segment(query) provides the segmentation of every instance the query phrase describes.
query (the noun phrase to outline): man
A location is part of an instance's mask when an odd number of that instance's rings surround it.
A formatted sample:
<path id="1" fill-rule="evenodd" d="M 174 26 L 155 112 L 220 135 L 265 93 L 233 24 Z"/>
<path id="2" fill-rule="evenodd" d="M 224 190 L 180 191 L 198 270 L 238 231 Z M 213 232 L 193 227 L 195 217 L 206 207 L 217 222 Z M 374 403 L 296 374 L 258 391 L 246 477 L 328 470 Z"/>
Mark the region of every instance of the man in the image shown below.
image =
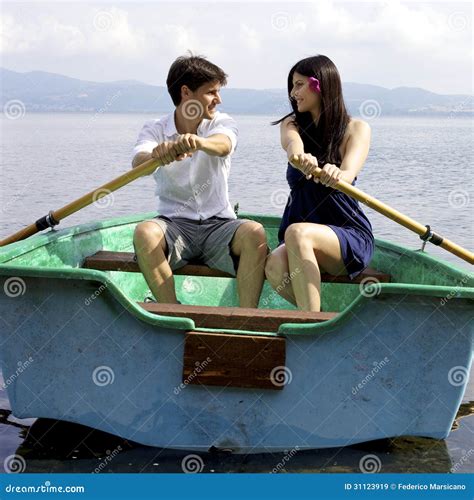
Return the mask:
<path id="1" fill-rule="evenodd" d="M 253 221 L 237 219 L 229 202 L 228 181 L 232 155 L 237 145 L 237 125 L 231 117 L 215 109 L 221 102 L 220 90 L 227 82 L 227 76 L 222 69 L 201 57 L 192 55 L 178 58 L 171 66 L 167 80 L 168 91 L 176 108 L 174 113 L 146 123 L 140 133 L 134 149 L 133 168 L 152 158 L 158 159 L 165 165 L 154 172 L 159 216 L 154 219 L 140 223 L 135 229 L 134 244 L 139 266 L 153 294 L 160 303 L 177 303 L 172 271 L 197 260 L 211 267 L 237 276 L 240 307 L 257 307 L 264 280 L 264 267 L 267 251 L 265 232 L 261 225 Z"/>

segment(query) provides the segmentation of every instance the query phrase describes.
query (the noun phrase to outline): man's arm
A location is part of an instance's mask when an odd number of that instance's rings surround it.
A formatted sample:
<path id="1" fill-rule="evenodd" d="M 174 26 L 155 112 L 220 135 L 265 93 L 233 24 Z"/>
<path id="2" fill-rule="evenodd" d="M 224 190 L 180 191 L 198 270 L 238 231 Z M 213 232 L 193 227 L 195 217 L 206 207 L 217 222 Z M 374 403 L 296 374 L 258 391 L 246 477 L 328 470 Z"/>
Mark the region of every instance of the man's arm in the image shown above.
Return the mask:
<path id="1" fill-rule="evenodd" d="M 191 154 L 197 151 L 202 151 L 211 156 L 215 156 L 224 157 L 231 153 L 232 149 L 232 143 L 229 137 L 225 134 L 218 133 L 205 138 L 192 134 L 183 134 L 178 137 L 174 144 L 174 149 L 179 153 L 183 155 L 187 154 Z"/>
<path id="2" fill-rule="evenodd" d="M 183 134 L 175 141 L 169 142 L 165 142 L 156 146 L 151 153 L 145 152 L 140 152 L 136 154 L 132 161 L 132 168 L 135 168 L 144 162 L 152 158 L 160 159 L 164 165 L 174 162 L 179 161 L 199 150 L 204 152 L 209 155 L 223 157 L 228 155 L 232 150 L 232 143 L 229 137 L 225 134 L 215 134 L 206 138 L 200 137 L 194 134 Z"/>
<path id="3" fill-rule="evenodd" d="M 144 152 L 140 152 L 135 155 L 132 161 L 132 168 L 135 168 L 139 166 L 139 165 L 152 158 L 152 157 L 151 153 Z"/>
<path id="4" fill-rule="evenodd" d="M 180 161 L 190 154 L 181 154 L 177 152 L 176 146 L 176 142 L 171 141 L 169 142 L 164 142 L 156 146 L 151 153 L 145 152 L 140 152 L 136 154 L 132 161 L 132 168 L 136 168 L 144 162 L 150 159 L 159 159 L 162 165 L 166 165 L 171 163 L 175 161 Z"/>
<path id="5" fill-rule="evenodd" d="M 199 149 L 209 155 L 222 157 L 226 156 L 231 153 L 232 148 L 232 144 L 230 139 L 227 135 L 223 134 L 216 134 L 210 136 L 206 138 L 199 137 L 198 139 Z"/>
<path id="6" fill-rule="evenodd" d="M 135 168 L 144 162 L 152 158 L 152 152 L 159 142 L 159 136 L 156 131 L 156 122 L 152 120 L 146 122 L 140 131 L 134 148 L 134 155 L 132 161 L 132 168 Z"/>

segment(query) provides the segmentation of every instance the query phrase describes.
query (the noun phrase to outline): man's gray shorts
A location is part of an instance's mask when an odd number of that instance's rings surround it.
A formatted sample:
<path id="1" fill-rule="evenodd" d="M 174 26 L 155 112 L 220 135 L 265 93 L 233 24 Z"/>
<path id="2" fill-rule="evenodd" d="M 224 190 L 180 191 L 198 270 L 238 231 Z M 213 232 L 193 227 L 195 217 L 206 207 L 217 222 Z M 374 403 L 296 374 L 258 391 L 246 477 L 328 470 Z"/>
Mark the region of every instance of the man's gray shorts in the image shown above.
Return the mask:
<path id="1" fill-rule="evenodd" d="M 159 216 L 143 222 L 153 222 L 159 225 L 164 233 L 168 249 L 168 261 L 172 270 L 178 269 L 189 263 L 197 263 L 206 265 L 211 268 L 223 271 L 235 276 L 238 264 L 238 258 L 231 253 L 231 243 L 237 229 L 249 219 L 228 219 L 213 217 L 203 220 L 192 220 L 178 217 L 170 218 L 163 216 Z"/>

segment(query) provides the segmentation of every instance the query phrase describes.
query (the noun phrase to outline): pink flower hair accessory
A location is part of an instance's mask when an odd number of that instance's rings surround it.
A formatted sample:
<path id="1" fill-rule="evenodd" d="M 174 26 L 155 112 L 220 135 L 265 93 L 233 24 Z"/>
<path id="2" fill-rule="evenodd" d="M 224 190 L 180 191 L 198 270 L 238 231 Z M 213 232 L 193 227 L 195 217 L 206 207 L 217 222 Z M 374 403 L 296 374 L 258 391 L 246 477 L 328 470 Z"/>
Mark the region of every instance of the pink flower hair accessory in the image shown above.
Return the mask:
<path id="1" fill-rule="evenodd" d="M 321 93 L 320 82 L 317 78 L 313 77 L 309 77 L 309 88 L 313 91 L 319 93 Z"/>

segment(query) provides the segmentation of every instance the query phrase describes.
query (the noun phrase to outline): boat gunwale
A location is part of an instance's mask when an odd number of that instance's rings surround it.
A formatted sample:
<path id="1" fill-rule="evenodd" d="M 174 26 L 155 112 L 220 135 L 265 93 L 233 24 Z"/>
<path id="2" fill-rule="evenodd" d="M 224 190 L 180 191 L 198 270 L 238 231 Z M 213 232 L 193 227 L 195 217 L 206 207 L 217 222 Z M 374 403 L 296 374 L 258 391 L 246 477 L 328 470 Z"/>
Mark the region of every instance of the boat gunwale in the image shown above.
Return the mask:
<path id="1" fill-rule="evenodd" d="M 62 268 L 49 268 L 22 266 L 8 266 L 0 265 L 0 275 L 27 277 L 76 279 L 101 283 L 107 288 L 121 305 L 140 320 L 158 327 L 180 330 L 196 330 L 194 321 L 184 317 L 171 317 L 149 313 L 127 297 L 112 279 L 108 276 L 106 271 L 77 268 L 66 269 Z M 474 288 L 464 288 L 445 286 L 421 285 L 394 283 L 378 283 L 377 288 L 377 295 L 368 297 L 361 292 L 351 303 L 334 318 L 320 323 L 309 323 L 301 324 L 285 323 L 280 326 L 277 332 L 261 332 L 262 334 L 285 335 L 294 333 L 301 334 L 305 333 L 324 334 L 344 324 L 352 318 L 352 314 L 358 309 L 370 301 L 379 299 L 385 295 L 396 294 L 429 296 L 442 298 L 449 297 L 454 288 L 457 294 L 449 299 L 469 299 L 474 300 Z M 254 331 L 240 330 L 212 329 L 196 328 L 199 330 L 213 332 L 220 331 L 228 333 L 248 334 L 255 335 Z"/>
<path id="2" fill-rule="evenodd" d="M 51 243 L 60 241 L 77 235 L 117 226 L 128 225 L 156 215 L 156 212 L 134 215 L 77 225 L 58 231 L 51 231 L 20 242 L 13 243 L 0 250 L 0 275 L 88 280 L 101 283 L 107 287 L 122 306 L 139 319 L 154 326 L 179 330 L 197 330 L 193 320 L 183 317 L 172 317 L 153 314 L 146 311 L 126 296 L 106 271 L 73 267 L 47 267 L 21 265 L 13 266 L 8 264 L 9 261 L 24 254 Z M 370 300 L 376 300 L 386 294 L 419 295 L 455 299 L 474 299 L 474 287 L 454 285 L 425 285 L 409 283 L 377 283 L 377 295 L 369 297 L 360 293 L 353 301 L 334 318 L 320 323 L 297 324 L 287 323 L 280 325 L 278 332 L 260 332 L 265 335 L 314 334 L 324 334 L 342 325 L 351 319 L 353 312 Z M 463 279 L 467 276 L 472 279 L 472 272 L 458 268 L 446 262 L 418 250 L 412 250 L 392 242 L 376 238 L 376 246 L 384 250 L 392 251 L 401 255 L 409 253 L 410 257 L 418 261 L 423 260 L 441 267 L 455 279 Z M 265 215 L 261 216 L 252 214 L 242 213 L 242 217 L 262 222 L 265 227 L 278 227 L 280 219 L 278 216 Z M 240 330 L 210 329 L 197 328 L 199 331 L 220 332 L 255 335 L 254 331 Z"/>
<path id="3" fill-rule="evenodd" d="M 156 217 L 157 212 L 147 212 L 142 214 L 127 215 L 103 220 L 84 223 L 58 230 L 52 229 L 45 233 L 37 234 L 27 239 L 15 242 L 0 248 L 0 266 L 12 259 L 53 242 L 57 242 L 77 235 L 118 226 L 125 226 L 135 222 L 139 222 L 151 218 Z M 418 249 L 411 249 L 397 243 L 380 238 L 375 238 L 376 247 L 394 251 L 398 253 L 410 253 L 412 258 L 417 258 L 426 259 L 433 264 L 440 265 L 451 272 L 457 272 L 464 276 L 470 272 L 465 269 L 463 269 Z M 281 217 L 276 215 L 262 215 L 243 212 L 239 214 L 239 218 L 250 219 L 262 223 L 264 227 L 272 226 L 279 228 Z"/>
<path id="4" fill-rule="evenodd" d="M 128 225 L 135 222 L 139 222 L 151 218 L 156 217 L 157 211 L 124 216 L 114 218 L 80 224 L 59 230 L 52 229 L 45 233 L 35 235 L 24 240 L 10 244 L 0 248 L 0 266 L 12 259 L 53 242 L 58 242 L 67 238 L 107 228 Z M 411 249 L 399 244 L 380 238 L 375 238 L 375 242 L 376 246 L 382 249 L 391 250 L 399 254 L 410 253 L 412 258 L 426 260 L 430 263 L 442 266 L 445 271 L 458 273 L 463 277 L 467 274 L 474 278 L 473 272 L 463 269 L 418 249 Z M 239 214 L 239 218 L 247 218 L 261 223 L 266 227 L 279 227 L 280 223 L 281 217 L 274 215 L 261 215 L 244 212 Z"/>

